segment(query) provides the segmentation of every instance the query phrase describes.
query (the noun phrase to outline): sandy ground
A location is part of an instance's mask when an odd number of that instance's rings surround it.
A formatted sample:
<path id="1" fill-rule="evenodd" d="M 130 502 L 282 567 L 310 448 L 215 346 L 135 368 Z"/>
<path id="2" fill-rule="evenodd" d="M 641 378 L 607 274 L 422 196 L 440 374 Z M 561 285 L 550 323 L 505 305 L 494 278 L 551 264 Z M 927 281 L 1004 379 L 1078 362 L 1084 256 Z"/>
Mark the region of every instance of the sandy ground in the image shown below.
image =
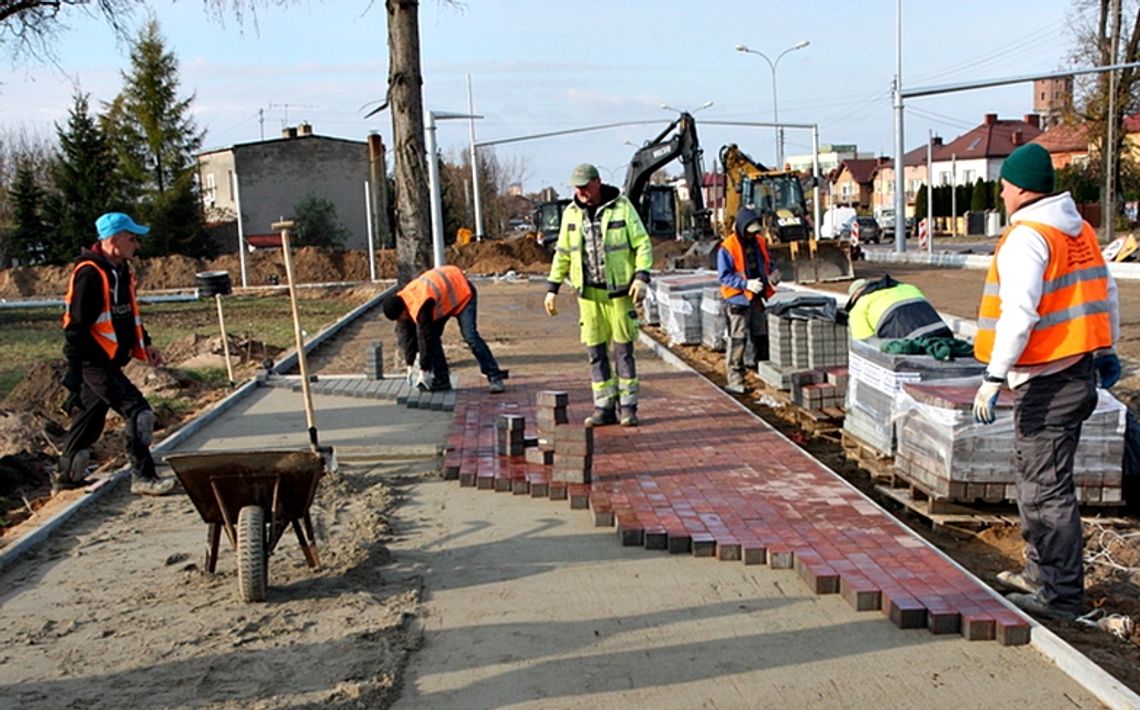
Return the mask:
<path id="1" fill-rule="evenodd" d="M 478 493 L 434 480 L 427 462 L 350 465 L 344 475 L 324 480 L 315 510 L 323 569 L 308 570 L 293 539 L 283 540 L 270 566 L 271 603 L 250 605 L 236 601 L 233 555 L 225 552 L 212 579 L 200 571 L 205 528 L 185 497 L 141 500 L 116 491 L 0 578 L 0 707 L 384 707 L 403 691 L 403 707 L 493 707 L 526 703 L 544 707 L 648 706 L 661 707 L 935 705 L 982 707 L 1021 705 L 1095 707 L 1097 702 L 1028 648 L 1010 649 L 896 630 L 886 619 L 857 617 L 840 600 L 810 597 L 793 576 L 622 548 L 583 514 L 517 499 Z M 576 343 L 572 296 L 561 296 L 559 320 L 541 318 L 542 285 L 480 282 L 481 328 L 502 366 L 524 374 L 572 364 L 586 377 L 585 355 Z M 360 371 L 364 343 L 379 339 L 392 348 L 390 323 L 375 319 L 360 326 L 353 342 L 313 360 L 319 374 Z M 465 386 L 483 386 L 454 326 L 448 330 L 448 355 Z M 651 377 L 667 366 L 640 352 L 640 376 Z M 791 624 L 782 610 L 806 610 L 811 622 Z M 952 662 L 930 660 L 953 643 Z M 400 673 L 419 644 L 403 686 Z"/>

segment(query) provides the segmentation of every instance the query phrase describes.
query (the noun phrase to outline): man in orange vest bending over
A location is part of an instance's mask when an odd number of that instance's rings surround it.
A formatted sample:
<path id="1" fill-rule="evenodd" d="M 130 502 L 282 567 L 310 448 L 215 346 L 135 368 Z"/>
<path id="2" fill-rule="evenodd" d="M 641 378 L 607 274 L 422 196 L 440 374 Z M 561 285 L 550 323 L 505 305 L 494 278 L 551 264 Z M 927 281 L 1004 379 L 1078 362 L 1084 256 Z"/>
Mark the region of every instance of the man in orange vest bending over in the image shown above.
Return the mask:
<path id="1" fill-rule="evenodd" d="M 63 442 L 59 468 L 52 474 L 53 491 L 82 486 L 90 456 L 89 449 L 101 436 L 108 411 L 112 409 L 127 421 L 128 449 L 132 478 L 131 491 L 141 495 L 162 495 L 171 491 L 175 481 L 158 477 L 150 450 L 156 418 L 146 399 L 121 370 L 132 357 L 156 366 L 163 362 L 141 323 L 130 262 L 139 246 L 139 238 L 149 232 L 149 227 L 138 225 L 125 213 L 112 212 L 102 215 L 95 223 L 99 239 L 92 247 L 83 250 L 70 278 L 63 323 L 65 338 L 64 352 L 69 366 L 63 383 L 71 393 L 64 406 L 69 413 L 78 408 Z"/>
<path id="2" fill-rule="evenodd" d="M 1001 167 L 1002 198 L 1011 223 L 999 240 L 988 272 L 979 311 L 975 356 L 988 365 L 974 402 L 974 419 L 982 424 L 993 423 L 998 392 L 1005 383 L 1013 390 L 1017 492 L 1021 529 L 1026 548 L 1025 570 L 1000 572 L 997 580 L 1020 591 L 1007 595 L 1021 609 L 1049 618 L 1074 619 L 1081 611 L 1083 592 L 1083 537 L 1073 478 L 1074 458 L 1083 421 L 1091 415 L 1097 402 L 1096 385 L 1108 389 L 1120 378 L 1121 365 L 1112 348 L 1120 330 L 1116 285 L 1109 274 L 1092 227 L 1082 220 L 1069 193 L 1054 194 L 1054 173 L 1048 152 L 1039 145 L 1029 144 L 1014 150 Z"/>
<path id="3" fill-rule="evenodd" d="M 488 380 L 490 393 L 502 393 L 507 372 L 500 369 L 491 351 L 477 330 L 477 296 L 475 287 L 458 267 L 446 265 L 426 271 L 412 280 L 397 293 L 385 299 L 382 309 L 387 318 L 396 322 L 397 339 L 407 367 L 409 380 L 425 391 L 442 391 L 451 389 L 449 369 L 442 345 L 442 334 L 448 320 L 454 316 L 458 321 L 463 339 L 477 361 L 481 372 Z M 419 375 L 415 375 L 417 355 L 419 362 Z"/>

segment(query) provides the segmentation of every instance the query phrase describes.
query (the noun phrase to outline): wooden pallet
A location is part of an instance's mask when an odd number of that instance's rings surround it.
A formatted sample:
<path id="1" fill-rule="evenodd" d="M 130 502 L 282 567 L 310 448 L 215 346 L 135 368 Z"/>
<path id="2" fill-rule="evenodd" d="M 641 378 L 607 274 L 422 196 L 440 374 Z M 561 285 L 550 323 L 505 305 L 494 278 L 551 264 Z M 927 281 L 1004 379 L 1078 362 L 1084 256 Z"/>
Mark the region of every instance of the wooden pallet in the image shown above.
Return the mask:
<path id="1" fill-rule="evenodd" d="M 842 430 L 840 443 L 848 459 L 853 461 L 868 472 L 876 482 L 882 482 L 895 486 L 897 478 L 893 458 L 884 454 L 864 442 L 846 430 Z"/>
<path id="2" fill-rule="evenodd" d="M 973 534 L 989 526 L 1018 524 L 1019 519 L 1015 507 L 1011 510 L 1010 506 L 986 506 L 978 508 L 931 498 L 916 487 L 894 487 L 887 485 L 877 485 L 876 490 L 886 497 L 899 503 L 913 512 L 929 520 L 934 527 L 950 529 Z"/>

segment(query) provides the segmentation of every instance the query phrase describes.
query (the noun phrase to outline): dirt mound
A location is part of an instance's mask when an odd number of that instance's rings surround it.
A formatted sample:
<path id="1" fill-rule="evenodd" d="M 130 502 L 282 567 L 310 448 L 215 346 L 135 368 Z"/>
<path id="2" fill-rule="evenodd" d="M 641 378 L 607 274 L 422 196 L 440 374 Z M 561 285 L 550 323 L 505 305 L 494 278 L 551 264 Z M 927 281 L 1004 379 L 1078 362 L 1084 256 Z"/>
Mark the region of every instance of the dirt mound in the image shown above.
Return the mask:
<path id="1" fill-rule="evenodd" d="M 21 412 L 42 409 L 54 410 L 61 406 L 67 394 L 61 382 L 67 365 L 63 359 L 37 363 L 9 393 L 2 403 L 3 408 Z M 9 452 L 4 448 L 0 448 L 0 453 Z"/>
<path id="2" fill-rule="evenodd" d="M 194 288 L 197 284 L 195 274 L 204 270 L 204 263 L 200 260 L 176 254 L 158 258 L 144 259 L 135 264 L 135 270 L 137 285 L 140 290 L 149 290 L 183 288 Z"/>
<path id="3" fill-rule="evenodd" d="M 23 298 L 36 296 L 49 297 L 61 297 L 66 293 L 71 266 L 43 266 L 41 267 L 18 267 L 0 271 L 0 298 L 6 299 Z"/>
<path id="4" fill-rule="evenodd" d="M 500 274 L 510 271 L 526 273 L 545 273 L 549 271 L 551 255 L 533 240 L 523 237 L 507 240 L 488 240 L 480 242 L 473 242 L 460 248 L 452 247 L 447 251 L 447 261 L 470 273 L 483 275 Z"/>
<path id="5" fill-rule="evenodd" d="M 225 348 L 220 334 L 209 336 L 198 333 L 192 333 L 170 344 L 164 354 L 167 363 L 187 368 L 214 366 L 224 368 Z M 251 363 L 258 366 L 265 358 L 274 359 L 284 350 L 259 340 L 228 335 L 229 353 L 232 365 Z"/>

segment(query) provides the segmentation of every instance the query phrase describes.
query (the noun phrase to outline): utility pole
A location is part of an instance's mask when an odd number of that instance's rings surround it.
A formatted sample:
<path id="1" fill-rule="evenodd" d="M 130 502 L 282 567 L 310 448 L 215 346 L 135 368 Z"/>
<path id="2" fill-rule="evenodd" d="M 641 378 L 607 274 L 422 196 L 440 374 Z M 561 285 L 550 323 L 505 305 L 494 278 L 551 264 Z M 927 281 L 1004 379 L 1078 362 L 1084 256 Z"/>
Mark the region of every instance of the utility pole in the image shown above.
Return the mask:
<path id="1" fill-rule="evenodd" d="M 1106 240 L 1110 241 L 1114 239 L 1115 215 L 1114 191 L 1116 186 L 1115 174 L 1116 170 L 1115 163 L 1116 95 L 1117 90 L 1115 70 L 1108 73 L 1108 93 L 1107 127 L 1104 145 L 1105 181 L 1104 198 L 1101 203 Z M 1121 20 L 1120 0 L 1112 0 L 1111 7 L 1112 18 L 1111 23 L 1111 62 L 1115 63 L 1119 54 L 1119 47 Z"/>
<path id="2" fill-rule="evenodd" d="M 902 0 L 897 0 L 896 7 L 896 73 L 894 83 L 895 134 L 895 216 L 895 252 L 906 252 L 906 207 L 904 155 L 904 112 L 902 82 Z"/>

